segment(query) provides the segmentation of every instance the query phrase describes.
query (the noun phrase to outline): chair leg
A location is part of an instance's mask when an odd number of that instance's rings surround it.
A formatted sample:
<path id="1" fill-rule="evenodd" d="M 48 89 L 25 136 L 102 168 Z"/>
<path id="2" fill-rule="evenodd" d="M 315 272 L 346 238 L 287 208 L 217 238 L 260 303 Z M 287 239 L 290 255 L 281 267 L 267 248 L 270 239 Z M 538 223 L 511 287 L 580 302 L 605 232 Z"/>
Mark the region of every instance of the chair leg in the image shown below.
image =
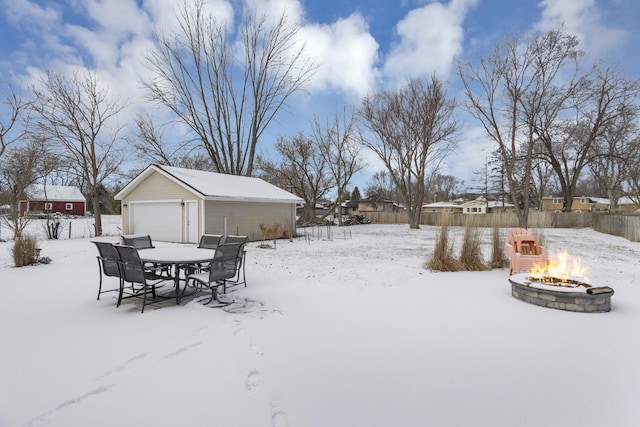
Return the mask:
<path id="1" fill-rule="evenodd" d="M 101 264 L 99 259 L 98 258 L 99 272 L 100 276 L 99 277 L 99 288 L 97 298 L 98 301 L 100 299 L 102 284 L 102 276 L 103 276 Z"/>
<path id="2" fill-rule="evenodd" d="M 121 302 L 123 297 L 124 289 L 124 279 L 120 278 L 119 294 L 118 297 L 117 306 L 115 307 L 119 307 L 121 304 Z"/>
<path id="3" fill-rule="evenodd" d="M 143 313 L 146 304 L 147 294 L 147 287 L 145 286 L 143 286 L 143 303 L 141 313 Z"/>

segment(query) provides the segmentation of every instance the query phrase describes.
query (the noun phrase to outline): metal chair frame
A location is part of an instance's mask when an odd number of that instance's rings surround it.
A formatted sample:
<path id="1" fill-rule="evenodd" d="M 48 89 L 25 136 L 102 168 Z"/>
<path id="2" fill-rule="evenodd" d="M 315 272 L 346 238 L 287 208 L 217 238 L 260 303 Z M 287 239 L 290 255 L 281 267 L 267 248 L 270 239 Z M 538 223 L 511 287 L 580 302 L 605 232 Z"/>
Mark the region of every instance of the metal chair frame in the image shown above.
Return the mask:
<path id="1" fill-rule="evenodd" d="M 99 288 L 97 296 L 97 300 L 100 300 L 100 295 L 104 293 L 120 291 L 122 284 L 122 279 L 119 264 L 120 258 L 118 253 L 113 244 L 106 242 L 91 241 L 96 245 L 99 254 L 96 258 L 99 266 Z M 120 281 L 118 288 L 102 290 L 103 280 L 103 276 L 112 277 L 117 277 Z"/>
<path id="2" fill-rule="evenodd" d="M 244 248 L 244 244 L 240 243 L 225 243 L 220 245 L 216 248 L 216 252 L 210 263 L 209 271 L 205 272 L 195 273 L 187 276 L 185 285 L 182 294 L 186 291 L 187 287 L 206 287 L 212 290 L 211 297 L 203 304 L 207 305 L 215 301 L 220 302 L 218 298 L 218 287 L 223 286 L 223 293 L 226 293 L 228 281 L 237 275 L 241 260 Z"/>
<path id="3" fill-rule="evenodd" d="M 134 246 L 117 245 L 113 247 L 117 250 L 119 257 L 119 263 L 121 274 L 121 280 L 120 291 L 117 306 L 120 306 L 122 300 L 134 297 L 143 297 L 142 314 L 147 303 L 147 293 L 150 288 L 153 297 L 151 298 L 156 299 L 156 285 L 164 281 L 173 280 L 172 278 L 162 275 L 157 274 L 153 271 L 147 270 L 140 258 L 137 250 Z M 125 286 L 125 282 L 130 283 L 130 292 L 126 293 Z M 142 285 L 138 290 L 136 284 Z"/>

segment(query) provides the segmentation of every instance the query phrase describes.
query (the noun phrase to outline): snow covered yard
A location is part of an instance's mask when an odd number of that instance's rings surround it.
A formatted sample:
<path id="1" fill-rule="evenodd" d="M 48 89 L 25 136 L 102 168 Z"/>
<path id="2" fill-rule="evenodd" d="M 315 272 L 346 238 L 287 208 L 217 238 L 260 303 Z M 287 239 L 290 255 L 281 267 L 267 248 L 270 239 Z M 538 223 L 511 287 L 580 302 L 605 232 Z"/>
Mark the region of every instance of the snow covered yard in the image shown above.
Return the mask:
<path id="1" fill-rule="evenodd" d="M 585 229 L 543 230 L 549 250 L 567 248 L 590 266 L 591 283 L 615 288 L 611 312 L 598 314 L 563 312 L 526 304 L 511 297 L 507 270 L 451 273 L 430 272 L 422 267 L 434 245 L 437 227 L 410 230 L 404 225 L 364 225 L 334 229 L 333 240 L 279 240 L 276 250 L 260 249 L 257 242 L 249 244 L 247 258 L 248 288 L 235 288 L 232 293 L 237 302 L 225 310 L 206 308 L 194 301 L 182 306 L 168 305 L 141 314 L 131 303 L 116 308 L 113 293 L 96 300 L 98 270 L 91 238 L 40 242 L 44 255 L 52 258 L 52 264 L 14 269 L 10 257 L 12 242 L 0 243 L 0 341 L 3 349 L 0 353 L 0 426 L 278 426 L 331 427 L 378 426 L 636 426 L 640 413 L 640 343 L 636 336 L 640 323 L 640 244 Z M 116 241 L 117 230 L 99 240 Z M 455 242 L 460 245 L 462 230 L 454 230 Z M 485 232 L 487 251 L 491 235 Z"/>

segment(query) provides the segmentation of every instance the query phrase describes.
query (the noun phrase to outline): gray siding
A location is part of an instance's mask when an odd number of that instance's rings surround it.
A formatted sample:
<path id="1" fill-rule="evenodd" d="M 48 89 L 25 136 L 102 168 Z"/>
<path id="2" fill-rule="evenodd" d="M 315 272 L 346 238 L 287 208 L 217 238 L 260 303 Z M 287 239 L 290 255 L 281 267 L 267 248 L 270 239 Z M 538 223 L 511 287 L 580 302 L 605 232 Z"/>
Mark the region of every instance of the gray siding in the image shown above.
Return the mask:
<path id="1" fill-rule="evenodd" d="M 227 225 L 227 234 L 247 235 L 251 241 L 262 240 L 262 234 L 259 224 L 263 224 L 267 227 L 272 227 L 274 223 L 280 224 L 279 237 L 282 237 L 284 230 L 295 231 L 295 218 L 293 212 L 295 205 L 291 204 L 273 203 L 239 202 L 217 201 L 205 201 L 205 233 L 218 234 L 224 234 L 225 217 Z"/>

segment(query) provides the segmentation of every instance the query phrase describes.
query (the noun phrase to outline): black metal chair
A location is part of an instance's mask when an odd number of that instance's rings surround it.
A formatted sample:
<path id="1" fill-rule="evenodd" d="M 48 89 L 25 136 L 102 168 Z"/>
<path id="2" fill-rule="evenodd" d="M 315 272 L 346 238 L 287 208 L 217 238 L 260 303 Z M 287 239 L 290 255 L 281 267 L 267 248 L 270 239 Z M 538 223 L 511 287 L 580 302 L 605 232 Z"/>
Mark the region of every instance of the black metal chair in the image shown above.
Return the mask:
<path id="1" fill-rule="evenodd" d="M 211 249 L 215 249 L 222 243 L 224 236 L 220 234 L 203 234 L 199 241 L 198 248 Z M 198 264 L 196 265 L 186 266 L 185 270 L 187 275 L 192 274 L 198 272 L 209 271 L 209 262 L 206 263 Z"/>
<path id="2" fill-rule="evenodd" d="M 246 244 L 248 240 L 248 236 L 236 235 L 227 235 L 224 239 L 224 243 L 239 243 Z"/>
<path id="3" fill-rule="evenodd" d="M 119 296 L 117 305 L 118 307 L 123 299 L 134 297 L 143 297 L 142 314 L 147 303 L 147 294 L 150 289 L 153 298 L 156 299 L 156 285 L 164 281 L 173 280 L 171 278 L 146 269 L 139 256 L 137 249 L 131 246 L 117 245 L 113 247 L 115 248 L 119 256 L 119 264 L 122 277 Z M 130 283 L 130 287 L 126 290 L 125 283 Z"/>
<path id="4" fill-rule="evenodd" d="M 246 256 L 246 250 L 244 247 L 248 240 L 248 236 L 238 235 L 227 235 L 224 239 L 224 244 L 231 243 L 242 243 L 243 245 L 242 256 L 240 260 L 240 264 L 238 268 L 236 276 L 227 282 L 229 284 L 234 286 L 243 284 L 246 288 L 245 262 Z"/>
<path id="5" fill-rule="evenodd" d="M 111 243 L 105 242 L 91 241 L 96 245 L 99 254 L 97 257 L 100 275 L 99 280 L 99 288 L 97 298 L 99 301 L 101 293 L 120 291 L 122 278 L 120 273 L 119 262 L 120 259 L 117 251 Z M 112 277 L 117 277 L 120 281 L 119 287 L 102 291 L 103 280 L 103 276 Z"/>
<path id="6" fill-rule="evenodd" d="M 154 248 L 150 235 L 145 235 L 139 234 L 141 235 L 121 235 L 122 243 L 124 245 L 133 247 L 137 249 L 141 249 Z"/>
<path id="7" fill-rule="evenodd" d="M 121 235 L 122 244 L 126 246 L 130 246 L 140 250 L 155 248 L 150 235 L 138 234 L 134 235 Z M 153 272 L 158 275 L 163 275 L 167 277 L 171 277 L 171 266 L 153 263 L 145 263 L 145 269 L 150 272 Z"/>
<path id="8" fill-rule="evenodd" d="M 220 302 L 218 298 L 218 287 L 223 285 L 223 293 L 226 293 L 227 281 L 236 276 L 242 255 L 244 245 L 241 243 L 226 243 L 218 246 L 214 256 L 210 264 L 209 271 L 191 274 L 187 276 L 183 294 L 187 287 L 206 287 L 211 289 L 212 295 L 205 303 L 206 306 L 214 301 Z"/>
<path id="9" fill-rule="evenodd" d="M 223 239 L 223 235 L 217 234 L 203 234 L 200 239 L 198 246 L 200 248 L 212 249 L 216 249 Z"/>

